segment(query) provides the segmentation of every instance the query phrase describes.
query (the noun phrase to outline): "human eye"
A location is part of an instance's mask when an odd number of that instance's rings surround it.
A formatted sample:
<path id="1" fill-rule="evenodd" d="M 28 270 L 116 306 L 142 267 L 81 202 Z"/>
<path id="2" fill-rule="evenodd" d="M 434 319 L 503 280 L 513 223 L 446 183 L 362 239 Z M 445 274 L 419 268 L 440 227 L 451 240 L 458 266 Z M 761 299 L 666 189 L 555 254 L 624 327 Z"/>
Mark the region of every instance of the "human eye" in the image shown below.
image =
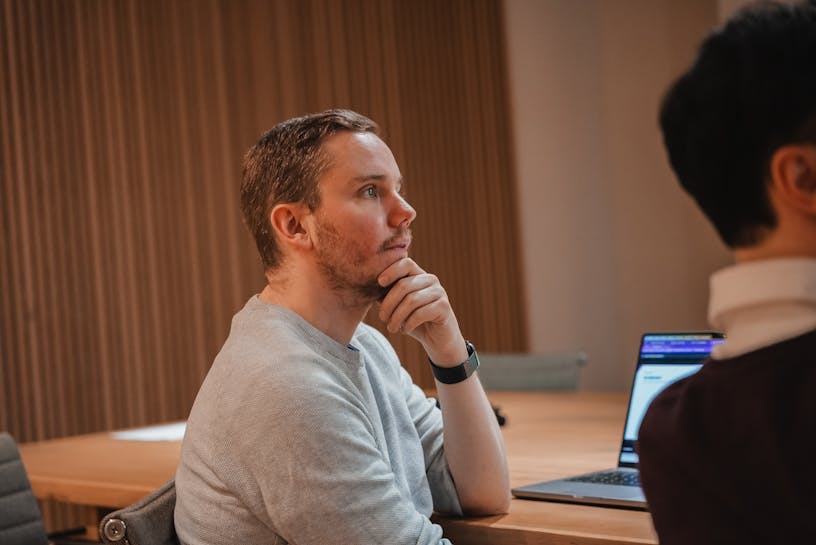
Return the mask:
<path id="1" fill-rule="evenodd" d="M 363 193 L 365 197 L 370 198 L 376 198 L 378 197 L 378 193 L 377 188 L 373 185 L 371 185 L 364 188 Z"/>

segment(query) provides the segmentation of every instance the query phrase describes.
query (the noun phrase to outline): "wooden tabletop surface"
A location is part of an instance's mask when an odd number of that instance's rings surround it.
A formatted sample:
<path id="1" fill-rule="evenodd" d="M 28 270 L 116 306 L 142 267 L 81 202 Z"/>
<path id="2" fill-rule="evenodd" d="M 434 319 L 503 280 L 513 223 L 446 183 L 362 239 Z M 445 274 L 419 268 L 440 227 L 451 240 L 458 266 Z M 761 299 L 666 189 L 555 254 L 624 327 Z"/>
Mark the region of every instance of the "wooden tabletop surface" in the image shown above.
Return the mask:
<path id="1" fill-rule="evenodd" d="M 503 428 L 512 487 L 615 466 L 626 409 L 626 396 L 619 393 L 590 393 L 490 392 L 489 399 L 508 420 Z M 19 445 L 36 497 L 43 499 L 54 499 L 77 504 L 115 508 L 133 503 L 174 476 L 180 449 L 179 441 L 146 442 L 117 440 L 107 432 Z M 455 544 L 532 545 L 568 545 L 657 544 L 648 512 L 513 499 L 508 515 L 462 519 L 435 518 L 445 529 L 445 533 Z"/>
<path id="2" fill-rule="evenodd" d="M 512 487 L 613 467 L 617 462 L 626 411 L 627 395 L 620 393 L 584 393 L 490 392 L 488 397 L 508 419 L 503 429 Z M 513 499 L 508 515 L 467 519 L 434 519 L 445 527 L 445 535 L 457 544 L 568 545 L 657 544 L 649 513 L 615 508 L 585 506 L 530 500 Z"/>

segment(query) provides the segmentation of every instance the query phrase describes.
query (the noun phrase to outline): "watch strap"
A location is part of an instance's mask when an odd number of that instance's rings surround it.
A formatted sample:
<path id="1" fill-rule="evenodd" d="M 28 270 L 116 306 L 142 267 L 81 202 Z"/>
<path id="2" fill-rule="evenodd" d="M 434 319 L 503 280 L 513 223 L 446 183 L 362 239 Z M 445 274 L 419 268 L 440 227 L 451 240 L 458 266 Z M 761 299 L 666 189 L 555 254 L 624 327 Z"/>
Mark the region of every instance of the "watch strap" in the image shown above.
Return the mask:
<path id="1" fill-rule="evenodd" d="M 465 341 L 468 353 L 468 359 L 456 366 L 452 367 L 443 367 L 437 366 L 429 357 L 429 360 L 435 379 L 444 384 L 455 384 L 463 381 L 470 377 L 479 367 L 479 361 L 477 353 L 473 344 L 469 341 Z"/>

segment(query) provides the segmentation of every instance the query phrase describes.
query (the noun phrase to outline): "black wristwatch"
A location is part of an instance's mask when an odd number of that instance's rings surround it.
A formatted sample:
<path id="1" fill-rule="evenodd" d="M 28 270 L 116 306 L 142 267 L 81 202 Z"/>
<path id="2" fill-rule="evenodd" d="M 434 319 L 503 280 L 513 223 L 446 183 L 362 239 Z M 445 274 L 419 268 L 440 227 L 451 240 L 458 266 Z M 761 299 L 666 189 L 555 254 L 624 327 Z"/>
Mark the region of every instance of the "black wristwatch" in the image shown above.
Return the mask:
<path id="1" fill-rule="evenodd" d="M 472 343 L 466 340 L 465 341 L 468 353 L 468 359 L 459 365 L 452 367 L 439 367 L 429 358 L 433 374 L 438 381 L 445 384 L 455 384 L 464 381 L 474 373 L 479 368 L 479 361 L 477 353 Z"/>

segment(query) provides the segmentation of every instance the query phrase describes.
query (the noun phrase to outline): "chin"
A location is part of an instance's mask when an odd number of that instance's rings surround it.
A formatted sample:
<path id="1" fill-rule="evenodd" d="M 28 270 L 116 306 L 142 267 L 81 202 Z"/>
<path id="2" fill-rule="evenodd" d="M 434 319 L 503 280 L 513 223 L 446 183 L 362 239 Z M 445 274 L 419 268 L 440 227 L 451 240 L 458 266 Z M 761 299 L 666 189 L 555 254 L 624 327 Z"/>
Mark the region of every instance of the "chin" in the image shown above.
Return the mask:
<path id="1" fill-rule="evenodd" d="M 382 302 L 386 296 L 389 292 L 393 284 L 384 287 L 377 284 L 376 289 L 376 295 L 375 300 L 378 302 Z"/>
<path id="2" fill-rule="evenodd" d="M 372 303 L 376 301 L 381 302 L 387 294 L 390 286 L 382 287 L 375 281 L 375 282 L 356 286 L 355 290 L 361 298 Z"/>

